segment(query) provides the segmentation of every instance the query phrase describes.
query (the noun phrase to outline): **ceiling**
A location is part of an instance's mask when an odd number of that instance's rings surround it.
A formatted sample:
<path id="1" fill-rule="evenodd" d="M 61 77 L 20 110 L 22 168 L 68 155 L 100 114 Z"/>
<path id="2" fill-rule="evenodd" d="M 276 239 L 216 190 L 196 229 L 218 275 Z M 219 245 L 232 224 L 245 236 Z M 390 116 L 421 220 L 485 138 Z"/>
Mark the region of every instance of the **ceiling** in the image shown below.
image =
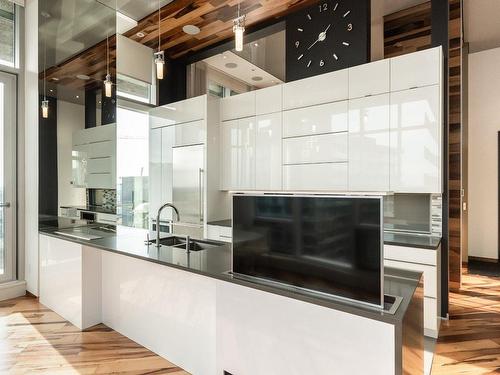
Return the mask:
<path id="1" fill-rule="evenodd" d="M 158 0 L 95 0 L 98 2 L 110 8 L 115 9 L 126 16 L 136 21 L 138 21 L 151 14 L 158 11 Z M 170 3 L 175 0 L 160 0 L 160 7 L 164 7 L 166 5 Z"/>
<path id="2" fill-rule="evenodd" d="M 426 2 L 430 0 L 384 0 L 382 1 L 378 0 L 374 0 L 372 7 L 377 5 L 375 4 L 381 4 L 383 15 L 388 15 L 399 11 L 405 9 L 406 9 Z"/>
<path id="3" fill-rule="evenodd" d="M 469 43 L 469 51 L 471 53 L 493 48 L 500 47 L 500 0 L 464 0 L 464 40 Z"/>

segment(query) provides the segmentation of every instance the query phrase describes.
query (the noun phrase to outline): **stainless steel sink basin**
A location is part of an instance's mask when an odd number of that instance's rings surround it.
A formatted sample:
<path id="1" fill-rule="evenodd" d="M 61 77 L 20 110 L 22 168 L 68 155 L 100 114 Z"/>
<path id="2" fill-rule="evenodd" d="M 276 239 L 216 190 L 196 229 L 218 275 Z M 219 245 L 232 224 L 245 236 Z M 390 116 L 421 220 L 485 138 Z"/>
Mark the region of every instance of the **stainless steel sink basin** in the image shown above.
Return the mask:
<path id="1" fill-rule="evenodd" d="M 160 244 L 163 246 L 169 246 L 181 249 L 186 249 L 186 237 L 171 236 L 160 239 Z M 190 238 L 189 251 L 200 251 L 219 246 L 218 244 L 205 241 L 196 240 Z M 154 240 L 149 241 L 153 244 L 157 242 Z"/>

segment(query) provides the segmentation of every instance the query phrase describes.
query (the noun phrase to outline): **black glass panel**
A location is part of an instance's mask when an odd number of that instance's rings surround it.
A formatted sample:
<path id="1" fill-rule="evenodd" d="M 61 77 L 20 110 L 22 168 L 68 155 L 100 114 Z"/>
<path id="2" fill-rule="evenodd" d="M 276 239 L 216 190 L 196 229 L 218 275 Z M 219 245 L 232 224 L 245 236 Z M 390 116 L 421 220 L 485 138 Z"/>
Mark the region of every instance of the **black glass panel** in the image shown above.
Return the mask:
<path id="1" fill-rule="evenodd" d="M 382 271 L 381 256 L 382 237 L 381 224 L 381 200 L 377 198 L 323 197 L 297 197 L 235 195 L 233 199 L 233 273 L 266 279 L 369 303 L 377 305 L 381 304 L 382 295 L 381 275 Z"/>

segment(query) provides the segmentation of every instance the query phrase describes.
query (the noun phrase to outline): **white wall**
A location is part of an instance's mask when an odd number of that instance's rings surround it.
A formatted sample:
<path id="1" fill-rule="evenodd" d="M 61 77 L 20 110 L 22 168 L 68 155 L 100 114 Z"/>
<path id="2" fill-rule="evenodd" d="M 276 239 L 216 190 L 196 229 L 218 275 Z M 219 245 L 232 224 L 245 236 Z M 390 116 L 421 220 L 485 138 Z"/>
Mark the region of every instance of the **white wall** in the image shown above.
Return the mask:
<path id="1" fill-rule="evenodd" d="M 25 83 L 24 87 L 25 95 L 25 101 L 24 105 L 25 111 L 25 130 L 24 134 L 25 148 L 25 203 L 24 212 L 19 212 L 20 220 L 24 220 L 25 234 L 25 277 L 27 284 L 27 290 L 33 294 L 38 296 L 38 176 L 38 123 L 39 111 L 38 88 L 38 0 L 27 0 L 25 10 Z"/>
<path id="2" fill-rule="evenodd" d="M 468 164 L 469 176 L 468 182 L 469 196 L 469 239 L 468 244 L 469 256 L 481 257 L 494 259 L 498 259 L 498 165 L 498 133 L 500 129 L 500 118 L 499 114 L 500 102 L 500 48 L 469 54 L 469 76 L 468 80 L 469 90 L 469 114 L 468 119 L 469 127 L 469 160 Z"/>
<path id="3" fill-rule="evenodd" d="M 85 128 L 85 109 L 83 105 L 76 104 L 58 100 L 57 107 L 57 155 L 58 177 L 58 209 L 60 214 L 60 206 L 65 205 L 84 205 L 86 201 L 86 191 L 82 188 L 76 188 L 71 185 L 72 177 L 72 161 L 71 157 L 72 147 L 72 135 L 75 131 Z"/>

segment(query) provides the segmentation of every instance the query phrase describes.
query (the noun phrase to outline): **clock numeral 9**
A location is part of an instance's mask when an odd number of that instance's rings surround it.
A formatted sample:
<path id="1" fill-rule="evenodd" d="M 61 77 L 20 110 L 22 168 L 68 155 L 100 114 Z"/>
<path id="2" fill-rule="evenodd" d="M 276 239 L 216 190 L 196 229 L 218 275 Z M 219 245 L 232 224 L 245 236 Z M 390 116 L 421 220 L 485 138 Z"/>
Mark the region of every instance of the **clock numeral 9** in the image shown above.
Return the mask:
<path id="1" fill-rule="evenodd" d="M 349 23 L 347 26 L 347 31 L 352 31 L 353 27 L 352 23 Z"/>
<path id="2" fill-rule="evenodd" d="M 328 7 L 328 3 L 324 3 L 319 5 L 319 10 L 320 12 L 327 11 Z"/>
<path id="3" fill-rule="evenodd" d="M 296 41 L 295 44 L 296 48 L 298 48 L 300 44 L 299 41 Z"/>
<path id="4" fill-rule="evenodd" d="M 325 63 L 324 64 L 324 60 L 320 60 L 320 64 L 319 62 L 320 67 L 323 67 Z"/>

